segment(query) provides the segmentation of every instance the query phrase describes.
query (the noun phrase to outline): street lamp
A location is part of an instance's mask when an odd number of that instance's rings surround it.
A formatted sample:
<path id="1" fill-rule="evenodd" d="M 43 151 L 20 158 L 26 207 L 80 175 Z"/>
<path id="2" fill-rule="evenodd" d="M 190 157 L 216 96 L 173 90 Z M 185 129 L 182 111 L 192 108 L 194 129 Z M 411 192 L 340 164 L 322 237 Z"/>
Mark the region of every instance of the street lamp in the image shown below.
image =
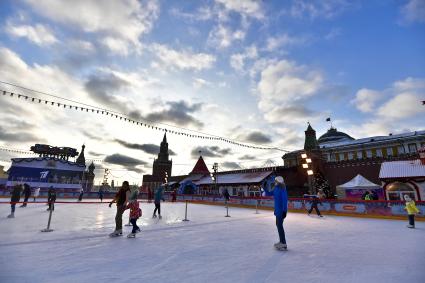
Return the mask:
<path id="1" fill-rule="evenodd" d="M 306 154 L 308 153 L 302 153 L 301 156 L 302 160 L 303 158 L 303 162 L 302 166 L 306 171 L 308 179 L 308 184 L 310 193 L 313 193 L 312 182 L 312 176 L 314 175 L 314 171 L 312 169 L 313 165 L 312 163 L 312 159 Z"/>
<path id="2" fill-rule="evenodd" d="M 214 172 L 213 174 L 214 186 L 215 193 L 218 193 L 217 188 L 217 175 L 218 167 L 218 163 L 214 163 L 212 168 Z"/>

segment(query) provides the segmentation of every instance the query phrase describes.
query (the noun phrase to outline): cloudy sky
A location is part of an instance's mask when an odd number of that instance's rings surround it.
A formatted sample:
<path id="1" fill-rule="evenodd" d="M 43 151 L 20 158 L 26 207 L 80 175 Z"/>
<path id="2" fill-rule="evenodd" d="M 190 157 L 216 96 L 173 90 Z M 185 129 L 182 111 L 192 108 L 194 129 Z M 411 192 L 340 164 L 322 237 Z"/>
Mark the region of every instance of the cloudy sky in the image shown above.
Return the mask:
<path id="1" fill-rule="evenodd" d="M 0 4 L 0 81 L 122 113 L 139 121 L 154 121 L 159 126 L 177 130 L 173 126 L 220 136 L 248 143 L 292 150 L 302 147 L 308 120 L 321 136 L 329 126 L 324 120 L 331 116 L 335 127 L 357 138 L 424 129 L 425 109 L 420 102 L 425 99 L 425 0 L 392 1 L 372 0 L 365 1 L 331 0 L 255 1 L 251 0 L 171 1 L 24 0 L 18 1 L 2 0 Z M 0 146 L 27 150 L 34 143 L 76 147 L 86 144 L 86 157 L 106 160 L 96 166 L 112 169 L 113 179 L 140 182 L 142 173 L 149 173 L 163 133 L 104 116 L 40 104 L 32 104 L 13 98 L 0 96 Z M 174 163 L 173 174 L 186 174 L 191 170 L 200 150 L 211 168 L 213 162 L 219 162 L 220 170 L 261 166 L 269 159 L 280 165 L 282 152 L 271 150 L 255 150 L 220 142 L 169 134 L 168 139 Z M 0 82 L 0 89 L 61 102 L 62 100 Z M 0 164 L 8 166 L 7 160 L 21 155 L 0 151 Z"/>

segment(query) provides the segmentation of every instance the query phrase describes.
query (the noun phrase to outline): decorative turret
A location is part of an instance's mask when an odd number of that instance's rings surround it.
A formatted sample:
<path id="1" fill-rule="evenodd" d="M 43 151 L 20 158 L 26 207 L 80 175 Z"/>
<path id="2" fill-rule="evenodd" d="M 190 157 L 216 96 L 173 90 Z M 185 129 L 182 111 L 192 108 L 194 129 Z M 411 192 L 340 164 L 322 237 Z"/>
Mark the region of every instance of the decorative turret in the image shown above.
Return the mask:
<path id="1" fill-rule="evenodd" d="M 198 160 L 191 173 L 189 174 L 197 174 L 210 175 L 210 173 L 207 166 L 206 165 L 201 155 Z"/>
<path id="2" fill-rule="evenodd" d="M 311 126 L 309 122 L 308 125 L 306 132 L 305 130 L 305 139 L 304 150 L 310 151 L 318 148 L 318 143 L 316 137 L 316 132 Z"/>
<path id="3" fill-rule="evenodd" d="M 81 153 L 79 155 L 76 161 L 76 163 L 80 165 L 84 165 L 85 167 L 85 159 L 84 152 L 85 146 L 83 143 Z"/>

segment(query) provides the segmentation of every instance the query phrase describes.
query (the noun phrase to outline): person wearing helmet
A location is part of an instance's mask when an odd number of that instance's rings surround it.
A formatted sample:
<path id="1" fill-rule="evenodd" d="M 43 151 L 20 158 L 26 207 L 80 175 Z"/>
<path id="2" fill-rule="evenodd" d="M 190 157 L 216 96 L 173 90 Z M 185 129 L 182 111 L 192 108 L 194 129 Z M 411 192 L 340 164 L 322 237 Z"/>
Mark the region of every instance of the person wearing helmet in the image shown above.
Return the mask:
<path id="1" fill-rule="evenodd" d="M 274 245 L 276 249 L 281 250 L 287 250 L 287 246 L 286 241 L 285 234 L 283 226 L 283 222 L 287 215 L 288 205 L 288 201 L 287 192 L 283 177 L 277 176 L 275 179 L 273 190 L 274 202 L 274 214 L 276 218 L 276 224 L 278 232 L 279 238 L 279 242 Z"/>

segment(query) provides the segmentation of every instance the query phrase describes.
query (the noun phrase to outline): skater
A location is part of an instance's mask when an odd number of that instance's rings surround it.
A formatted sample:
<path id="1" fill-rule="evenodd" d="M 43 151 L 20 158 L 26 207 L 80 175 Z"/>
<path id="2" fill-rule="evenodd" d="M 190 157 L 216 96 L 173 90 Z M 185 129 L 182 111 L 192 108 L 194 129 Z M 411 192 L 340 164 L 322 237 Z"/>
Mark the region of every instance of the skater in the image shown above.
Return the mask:
<path id="1" fill-rule="evenodd" d="M 404 209 L 407 211 L 408 215 L 409 225 L 406 227 L 411 228 L 415 228 L 415 219 L 414 221 L 415 214 L 420 214 L 420 212 L 418 208 L 416 206 L 414 200 L 411 199 L 409 195 L 404 195 L 404 200 L 406 201 L 406 205 Z"/>
<path id="2" fill-rule="evenodd" d="M 230 195 L 226 187 L 223 192 L 223 196 L 226 202 L 226 204 L 229 200 L 230 199 Z"/>
<path id="3" fill-rule="evenodd" d="M 24 197 L 24 201 L 22 205 L 19 207 L 26 207 L 27 205 L 28 200 L 31 194 L 31 187 L 26 183 L 22 186 L 24 187 L 23 192 Z"/>
<path id="4" fill-rule="evenodd" d="M 78 201 L 82 201 L 83 196 L 84 192 L 84 190 L 82 187 L 80 190 L 79 198 L 78 196 Z"/>
<path id="5" fill-rule="evenodd" d="M 33 201 L 35 202 L 37 197 L 39 196 L 40 192 L 40 187 L 38 187 L 34 190 Z"/>
<path id="6" fill-rule="evenodd" d="M 177 196 L 176 190 L 173 190 L 171 194 L 172 198 L 172 202 L 176 202 L 176 194 Z"/>
<path id="7" fill-rule="evenodd" d="M 22 189 L 22 185 L 15 185 L 11 193 L 11 203 L 10 201 L 11 207 L 11 212 L 9 216 L 8 214 L 8 218 L 14 218 L 14 214 L 17 201 L 18 202 L 19 202 L 21 195 Z"/>
<path id="8" fill-rule="evenodd" d="M 49 208 L 48 206 L 47 211 L 51 211 L 50 210 L 54 211 L 54 203 L 56 200 L 56 192 L 53 186 L 51 186 L 48 191 L 48 200 L 47 200 Z"/>
<path id="9" fill-rule="evenodd" d="M 279 250 L 286 250 L 287 248 L 285 234 L 283 226 L 283 222 L 287 215 L 288 201 L 286 187 L 282 176 L 276 176 L 273 189 L 274 201 L 274 214 L 276 217 L 276 224 L 279 236 L 279 242 L 274 245 L 275 248 Z"/>
<path id="10" fill-rule="evenodd" d="M 154 200 L 155 208 L 153 213 L 153 217 L 151 218 L 155 218 L 157 217 L 156 213 L 158 210 L 158 216 L 160 220 L 162 218 L 161 214 L 161 210 L 160 206 L 161 204 L 161 200 L 165 201 L 163 197 L 163 192 L 165 184 L 164 185 L 157 188 L 155 193 Z"/>
<path id="11" fill-rule="evenodd" d="M 126 236 L 129 238 L 135 238 L 136 233 L 137 233 L 141 231 L 139 227 L 137 225 L 137 219 L 142 216 L 142 210 L 140 209 L 138 201 L 137 202 L 138 189 L 136 189 L 136 191 L 131 194 L 128 205 L 124 208 L 126 209 L 130 209 L 130 223 L 133 225 L 132 232 Z"/>
<path id="12" fill-rule="evenodd" d="M 152 202 L 153 194 L 152 195 L 152 190 L 149 186 L 147 193 L 148 203 L 151 203 Z"/>
<path id="13" fill-rule="evenodd" d="M 308 214 L 309 216 L 314 208 L 316 212 L 319 217 L 323 217 L 320 212 L 319 207 L 318 209 L 318 204 L 322 204 L 319 195 L 320 197 L 319 193 L 315 196 L 313 196 L 311 202 L 311 206 L 309 210 L 308 209 Z"/>
<path id="14" fill-rule="evenodd" d="M 130 189 L 128 181 L 124 181 L 120 189 L 116 194 L 113 200 L 109 203 L 109 207 L 111 207 L 112 203 L 116 202 L 117 210 L 115 218 L 115 222 L 116 224 L 114 232 L 111 233 L 110 236 L 113 237 L 122 235 L 122 216 L 128 201 Z"/>
<path id="15" fill-rule="evenodd" d="M 102 203 L 103 201 L 103 190 L 101 187 L 98 192 L 99 199 L 100 199 Z"/>

